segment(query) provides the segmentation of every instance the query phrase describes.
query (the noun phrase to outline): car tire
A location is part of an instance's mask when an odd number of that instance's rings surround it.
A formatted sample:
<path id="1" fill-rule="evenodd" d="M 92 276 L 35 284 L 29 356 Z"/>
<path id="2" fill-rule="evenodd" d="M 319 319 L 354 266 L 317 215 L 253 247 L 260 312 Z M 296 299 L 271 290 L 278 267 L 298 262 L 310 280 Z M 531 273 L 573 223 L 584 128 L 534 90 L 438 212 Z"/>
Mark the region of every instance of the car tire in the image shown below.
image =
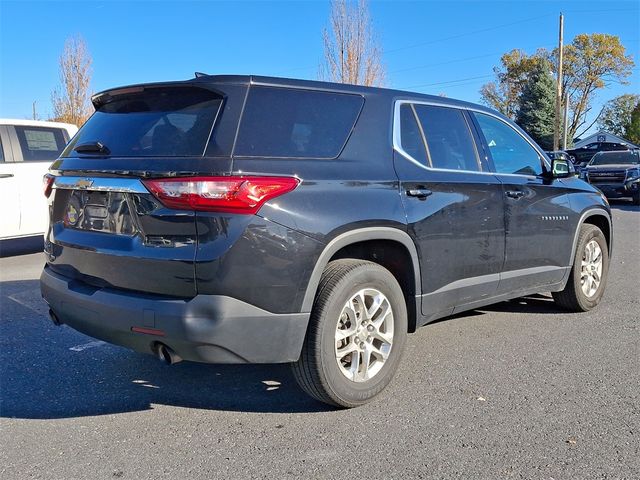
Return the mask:
<path id="1" fill-rule="evenodd" d="M 306 336 L 299 360 L 292 365 L 295 379 L 303 390 L 312 397 L 320 401 L 334 406 L 351 408 L 367 403 L 386 387 L 394 375 L 402 356 L 407 334 L 407 311 L 405 298 L 401 288 L 392 274 L 380 265 L 363 260 L 343 259 L 330 262 L 323 272 L 314 303 Z"/>
<path id="2" fill-rule="evenodd" d="M 632 201 L 633 205 L 638 206 L 640 206 L 640 192 L 639 192 L 632 197 Z"/>
<path id="3" fill-rule="evenodd" d="M 566 285 L 563 291 L 553 293 L 553 297 L 556 303 L 567 310 L 575 312 L 584 312 L 593 309 L 600 301 L 605 290 L 608 273 L 609 263 L 608 247 L 604 234 L 598 227 L 588 224 L 583 224 L 580 228 L 573 265 Z"/>

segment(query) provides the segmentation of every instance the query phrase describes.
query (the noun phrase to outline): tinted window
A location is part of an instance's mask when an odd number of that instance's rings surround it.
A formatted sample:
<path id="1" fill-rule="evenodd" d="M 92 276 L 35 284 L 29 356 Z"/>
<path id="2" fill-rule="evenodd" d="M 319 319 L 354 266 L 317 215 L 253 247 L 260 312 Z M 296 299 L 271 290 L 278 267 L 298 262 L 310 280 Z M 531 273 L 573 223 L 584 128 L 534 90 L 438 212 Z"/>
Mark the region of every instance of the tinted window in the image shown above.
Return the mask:
<path id="1" fill-rule="evenodd" d="M 429 164 L 427 159 L 425 146 L 422 137 L 412 106 L 408 104 L 402 104 L 400 108 L 400 120 L 401 146 L 404 151 L 423 165 L 428 166 Z"/>
<path id="2" fill-rule="evenodd" d="M 142 156 L 202 156 L 204 152 L 213 124 L 222 101 L 218 95 L 208 90 L 192 87 L 153 87 L 142 90 L 138 89 L 110 97 L 105 102 L 83 126 L 65 151 L 64 156 L 78 156 L 73 149 L 78 145 L 99 142 L 108 148 L 111 156 L 137 157 Z"/>
<path id="3" fill-rule="evenodd" d="M 238 156 L 258 157 L 335 158 L 341 151 L 353 127 L 364 102 L 362 97 L 354 95 L 292 89 L 252 86 L 242 118 L 239 136 L 234 154 Z"/>
<path id="4" fill-rule="evenodd" d="M 2 141 L 0 137 L 0 162 L 4 162 L 4 155 Z"/>
<path id="5" fill-rule="evenodd" d="M 414 105 L 426 139 L 429 158 L 433 168 L 474 171 L 479 171 L 477 155 L 469 127 L 462 111 L 452 108 L 421 105 Z"/>
<path id="6" fill-rule="evenodd" d="M 60 155 L 66 143 L 62 129 L 59 128 L 47 127 L 14 126 L 19 141 L 24 161 L 47 161 L 52 162 Z"/>
<path id="7" fill-rule="evenodd" d="M 622 152 L 600 153 L 596 154 L 591 160 L 590 165 L 624 164 L 638 164 L 640 161 L 640 155 L 638 152 L 626 151 L 627 152 Z"/>
<path id="8" fill-rule="evenodd" d="M 495 166 L 496 172 L 501 173 L 531 175 L 538 175 L 542 173 L 542 169 L 541 160 L 536 150 L 517 132 L 511 127 L 505 123 L 488 115 L 482 114 L 474 113 L 477 119 L 488 146 Z"/>

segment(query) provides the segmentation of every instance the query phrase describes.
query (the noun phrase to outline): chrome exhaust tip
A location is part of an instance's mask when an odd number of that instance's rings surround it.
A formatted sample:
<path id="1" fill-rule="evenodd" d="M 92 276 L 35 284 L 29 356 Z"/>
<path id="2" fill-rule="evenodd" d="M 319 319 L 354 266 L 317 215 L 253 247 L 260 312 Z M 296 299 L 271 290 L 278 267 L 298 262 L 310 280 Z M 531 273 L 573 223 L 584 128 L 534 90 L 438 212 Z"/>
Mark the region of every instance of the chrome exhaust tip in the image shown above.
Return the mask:
<path id="1" fill-rule="evenodd" d="M 164 363 L 168 365 L 172 365 L 181 362 L 183 359 L 178 355 L 170 348 L 162 343 L 157 343 L 155 350 L 156 356 Z"/>

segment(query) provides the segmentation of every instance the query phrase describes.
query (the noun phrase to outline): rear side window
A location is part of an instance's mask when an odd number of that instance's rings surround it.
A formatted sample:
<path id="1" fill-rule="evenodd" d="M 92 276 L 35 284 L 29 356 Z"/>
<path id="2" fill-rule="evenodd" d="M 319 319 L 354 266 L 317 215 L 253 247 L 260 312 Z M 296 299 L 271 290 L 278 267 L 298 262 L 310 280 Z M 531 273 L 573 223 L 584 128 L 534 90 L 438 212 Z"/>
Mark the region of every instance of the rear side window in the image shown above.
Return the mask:
<path id="1" fill-rule="evenodd" d="M 73 149 L 80 145 L 99 142 L 107 148 L 110 156 L 133 157 L 160 156 L 199 156 L 203 155 L 223 98 L 214 92 L 202 88 L 190 87 L 160 87 L 130 88 L 105 94 L 106 98 L 94 114 L 83 126 L 65 151 L 63 156 L 79 156 Z"/>
<path id="2" fill-rule="evenodd" d="M 243 116 L 234 155 L 244 157 L 312 158 L 329 159 L 337 157 L 344 146 L 356 121 L 364 102 L 362 96 L 316 91 L 254 86 L 250 90 Z"/>
<path id="3" fill-rule="evenodd" d="M 421 164 L 427 166 L 429 165 L 426 153 L 425 145 L 417 121 L 412 105 L 408 104 L 402 104 L 400 108 L 400 122 L 401 146 L 404 151 Z"/>
<path id="4" fill-rule="evenodd" d="M 66 142 L 63 131 L 61 128 L 46 127 L 14 126 L 18 138 L 24 162 L 39 161 L 46 161 L 51 162 L 58 158 L 65 146 Z"/>
<path id="5" fill-rule="evenodd" d="M 542 173 L 542 161 L 537 151 L 517 132 L 507 124 L 486 114 L 474 113 L 490 151 L 497 173 L 529 175 L 535 176 Z"/>
<path id="6" fill-rule="evenodd" d="M 422 105 L 414 105 L 425 136 L 429 157 L 433 168 L 456 170 L 479 171 L 478 159 L 470 129 L 462 111 L 452 108 Z"/>

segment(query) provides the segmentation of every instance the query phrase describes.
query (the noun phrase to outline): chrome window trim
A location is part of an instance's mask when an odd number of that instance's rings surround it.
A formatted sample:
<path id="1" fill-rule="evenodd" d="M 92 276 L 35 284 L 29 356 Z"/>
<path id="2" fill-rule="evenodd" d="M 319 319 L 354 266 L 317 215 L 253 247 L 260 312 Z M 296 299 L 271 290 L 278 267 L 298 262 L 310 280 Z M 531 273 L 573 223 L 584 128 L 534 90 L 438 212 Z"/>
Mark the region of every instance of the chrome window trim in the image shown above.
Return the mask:
<path id="1" fill-rule="evenodd" d="M 421 168 L 430 171 L 454 172 L 459 173 L 488 175 L 513 176 L 521 178 L 537 178 L 536 175 L 515 174 L 507 173 L 466 170 L 458 170 L 438 168 L 423 165 L 404 150 L 401 145 L 400 118 L 400 108 L 402 104 L 419 105 L 424 105 L 449 108 L 457 109 L 462 111 L 475 112 L 487 115 L 500 121 L 510 128 L 530 145 L 542 161 L 547 169 L 550 169 L 550 165 L 537 147 L 507 122 L 499 116 L 487 111 L 466 106 L 460 106 L 452 104 L 419 100 L 402 99 L 400 100 L 395 100 L 394 109 L 392 135 L 393 149 L 412 163 Z M 478 147 L 476 144 L 476 151 Z"/>
<path id="2" fill-rule="evenodd" d="M 150 193 L 144 186 L 140 180 L 136 178 L 97 177 L 61 176 L 59 176 L 54 179 L 53 188 L 57 189 L 94 191 L 111 192 L 134 193 L 146 194 Z"/>

